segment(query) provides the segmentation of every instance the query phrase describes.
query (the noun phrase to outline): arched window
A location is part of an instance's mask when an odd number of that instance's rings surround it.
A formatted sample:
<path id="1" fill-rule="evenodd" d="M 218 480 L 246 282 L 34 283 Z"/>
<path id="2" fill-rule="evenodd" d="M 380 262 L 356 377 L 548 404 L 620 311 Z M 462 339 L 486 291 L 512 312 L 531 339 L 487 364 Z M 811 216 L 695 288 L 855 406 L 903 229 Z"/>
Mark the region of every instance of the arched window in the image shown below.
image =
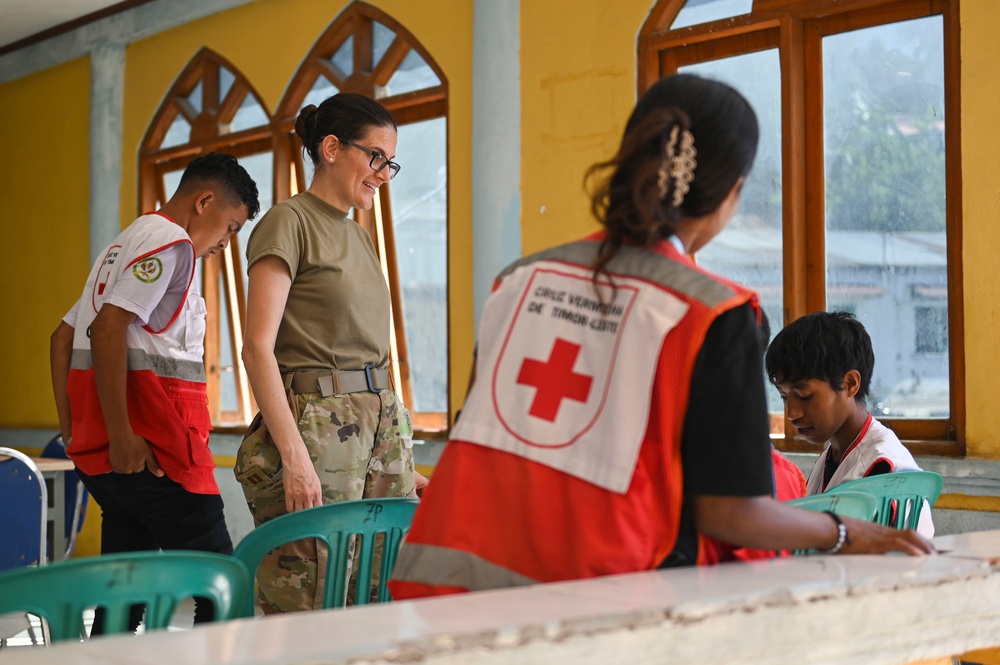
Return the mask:
<path id="1" fill-rule="evenodd" d="M 447 79 L 431 56 L 408 30 L 376 7 L 356 1 L 345 9 L 315 44 L 291 82 L 277 113 L 275 144 L 276 195 L 280 201 L 306 188 L 311 177 L 311 164 L 305 163 L 293 132 L 295 119 L 303 105 L 318 104 L 337 92 L 358 92 L 375 98 L 392 112 L 399 125 L 396 161 L 403 166 L 399 176 L 380 188 L 373 211 L 354 211 L 355 219 L 369 231 L 379 252 L 392 297 L 392 367 L 396 385 L 413 414 L 415 427 L 422 430 L 441 430 L 447 426 L 448 400 L 448 274 Z"/>
<path id="2" fill-rule="evenodd" d="M 755 107 L 761 124 L 761 140 L 755 166 L 742 192 L 741 209 L 721 235 L 695 257 L 700 263 L 757 289 L 774 331 L 804 314 L 821 309 L 853 311 L 869 330 L 877 355 L 869 410 L 892 427 L 914 452 L 960 454 L 964 451 L 964 364 L 962 322 L 959 30 L 958 0 L 659 0 L 639 34 L 639 93 L 661 77 L 677 72 L 694 73 L 725 81 L 741 91 Z M 781 403 L 772 398 L 772 433 L 784 434 L 784 449 L 810 450 L 781 418 Z"/>
<path id="3" fill-rule="evenodd" d="M 171 87 L 148 129 L 140 150 L 140 212 L 157 209 L 172 195 L 188 162 L 197 156 L 214 150 L 236 155 L 258 184 L 262 211 L 269 209 L 272 189 L 272 136 L 271 119 L 260 96 L 246 79 L 224 58 L 208 49 L 202 49 L 193 58 Z M 254 407 L 241 357 L 245 312 L 245 273 L 241 247 L 249 235 L 251 224 L 247 224 L 222 255 L 209 257 L 200 263 L 202 291 L 208 309 L 205 354 L 209 401 L 213 422 L 218 425 L 243 425 L 252 415 Z"/>

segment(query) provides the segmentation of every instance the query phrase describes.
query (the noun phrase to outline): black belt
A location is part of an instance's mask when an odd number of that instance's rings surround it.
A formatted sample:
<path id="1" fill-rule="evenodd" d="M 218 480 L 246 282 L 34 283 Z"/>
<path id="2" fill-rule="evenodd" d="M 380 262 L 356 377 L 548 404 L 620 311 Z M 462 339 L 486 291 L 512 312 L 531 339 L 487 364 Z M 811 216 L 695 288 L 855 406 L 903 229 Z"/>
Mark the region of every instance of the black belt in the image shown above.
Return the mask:
<path id="1" fill-rule="evenodd" d="M 388 369 L 379 369 L 370 365 L 363 370 L 340 370 L 336 369 L 301 371 L 286 374 L 284 378 L 285 388 L 291 388 L 296 394 L 317 393 L 327 396 L 360 392 L 368 392 L 377 393 L 382 390 L 390 388 L 390 375 Z"/>

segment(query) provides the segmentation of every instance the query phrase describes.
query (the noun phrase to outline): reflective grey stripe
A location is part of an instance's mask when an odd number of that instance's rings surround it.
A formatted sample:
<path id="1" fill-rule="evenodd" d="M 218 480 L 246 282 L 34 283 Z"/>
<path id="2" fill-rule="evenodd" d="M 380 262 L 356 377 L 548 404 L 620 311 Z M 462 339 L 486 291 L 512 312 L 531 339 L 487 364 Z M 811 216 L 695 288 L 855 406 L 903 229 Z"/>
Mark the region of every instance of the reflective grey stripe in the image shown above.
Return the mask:
<path id="1" fill-rule="evenodd" d="M 393 579 L 432 586 L 460 587 L 473 591 L 537 584 L 537 581 L 487 561 L 475 555 L 456 549 L 439 546 L 404 543 L 399 551 L 397 561 L 393 570 Z"/>
<path id="2" fill-rule="evenodd" d="M 172 378 L 188 381 L 205 383 L 206 379 L 205 369 L 203 363 L 149 354 L 139 349 L 128 349 L 128 370 L 150 370 L 159 377 Z M 78 349 L 73 349 L 71 361 L 71 369 L 87 370 L 93 366 L 91 351 Z"/>
<path id="3" fill-rule="evenodd" d="M 687 265 L 680 263 L 654 251 L 636 246 L 627 245 L 620 248 L 616 255 L 605 267 L 609 273 L 649 280 L 696 300 L 711 308 L 715 307 L 736 295 L 730 287 Z M 588 241 L 584 240 L 545 250 L 521 259 L 509 266 L 499 275 L 501 279 L 519 267 L 540 261 L 561 261 L 586 267 L 592 266 L 597 260 L 600 241 Z"/>

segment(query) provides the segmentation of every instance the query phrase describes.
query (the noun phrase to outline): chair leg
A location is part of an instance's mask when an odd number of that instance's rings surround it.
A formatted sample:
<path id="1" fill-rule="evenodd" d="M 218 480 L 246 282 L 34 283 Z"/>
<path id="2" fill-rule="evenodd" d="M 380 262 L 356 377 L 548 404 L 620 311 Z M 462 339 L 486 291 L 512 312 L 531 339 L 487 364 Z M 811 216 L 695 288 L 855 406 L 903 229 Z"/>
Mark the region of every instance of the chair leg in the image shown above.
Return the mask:
<path id="1" fill-rule="evenodd" d="M 65 559 L 69 559 L 74 550 L 79 529 L 85 490 L 84 486 L 82 481 L 78 481 L 76 489 L 76 498 L 74 512 L 66 551 L 63 557 Z"/>

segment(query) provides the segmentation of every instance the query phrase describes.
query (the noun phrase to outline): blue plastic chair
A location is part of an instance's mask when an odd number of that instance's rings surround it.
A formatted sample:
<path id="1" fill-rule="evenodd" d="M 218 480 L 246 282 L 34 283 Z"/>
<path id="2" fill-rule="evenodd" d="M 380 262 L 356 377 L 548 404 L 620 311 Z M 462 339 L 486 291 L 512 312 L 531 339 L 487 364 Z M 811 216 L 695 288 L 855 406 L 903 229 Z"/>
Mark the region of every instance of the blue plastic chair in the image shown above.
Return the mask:
<path id="1" fill-rule="evenodd" d="M 50 558 L 54 560 L 58 558 L 70 558 L 75 547 L 76 538 L 83 526 L 89 494 L 75 471 L 68 471 L 63 474 L 65 485 L 64 497 L 65 509 L 64 514 L 66 518 L 64 527 L 67 546 L 66 551 L 54 557 L 49 553 Z M 41 458 L 68 459 L 66 448 L 61 436 L 57 434 L 46 446 L 42 451 Z"/>
<path id="2" fill-rule="evenodd" d="M 191 597 L 208 598 L 213 603 L 214 621 L 243 618 L 251 588 L 251 579 L 244 565 L 234 557 L 213 553 L 175 550 L 164 552 L 138 552 L 80 558 L 36 568 L 27 568 L 0 573 L 0 613 L 27 612 L 43 618 L 47 623 L 53 641 L 79 639 L 83 630 L 83 611 L 95 607 L 105 607 L 105 634 L 129 632 L 130 609 L 134 605 L 144 605 L 146 630 L 166 629 L 180 601 Z"/>
<path id="3" fill-rule="evenodd" d="M 322 608 L 344 607 L 348 586 L 348 562 L 352 559 L 351 544 L 355 540 L 357 551 L 352 558 L 357 564 L 357 589 L 371 589 L 376 536 L 382 536 L 382 554 L 377 584 L 378 590 L 375 602 L 390 601 L 387 582 L 395 563 L 401 541 L 408 530 L 418 504 L 417 499 L 399 498 L 378 498 L 339 502 L 282 515 L 255 528 L 235 547 L 234 556 L 242 561 L 254 577 L 262 558 L 280 545 L 308 538 L 319 539 L 328 549 Z M 359 605 L 370 603 L 369 593 L 357 592 L 355 602 Z M 253 612 L 251 597 L 248 612 Z"/>
<path id="4" fill-rule="evenodd" d="M 874 520 L 878 505 L 877 499 L 868 493 L 847 491 L 834 494 L 822 494 L 808 496 L 788 501 L 785 505 L 793 506 L 808 510 L 820 512 L 830 511 L 840 516 L 844 516 L 870 522 Z M 817 550 L 793 550 L 793 555 L 804 555 L 817 553 Z"/>
<path id="5" fill-rule="evenodd" d="M 41 566 L 46 565 L 47 515 L 48 499 L 45 481 L 34 462 L 21 452 L 10 448 L 0 447 L 0 456 L 7 456 L 0 460 L 0 571 L 12 570 L 37 564 Z M 27 628 L 33 643 L 37 643 L 37 636 L 26 614 L 4 622 L 5 633 L 0 634 L 0 647 L 12 636 Z"/>
<path id="6" fill-rule="evenodd" d="M 10 448 L 0 447 L 0 456 L 7 456 L 0 463 L 0 563 L 0 571 L 28 566 L 34 564 L 45 565 L 48 496 L 44 479 L 33 461 L 21 452 Z"/>

